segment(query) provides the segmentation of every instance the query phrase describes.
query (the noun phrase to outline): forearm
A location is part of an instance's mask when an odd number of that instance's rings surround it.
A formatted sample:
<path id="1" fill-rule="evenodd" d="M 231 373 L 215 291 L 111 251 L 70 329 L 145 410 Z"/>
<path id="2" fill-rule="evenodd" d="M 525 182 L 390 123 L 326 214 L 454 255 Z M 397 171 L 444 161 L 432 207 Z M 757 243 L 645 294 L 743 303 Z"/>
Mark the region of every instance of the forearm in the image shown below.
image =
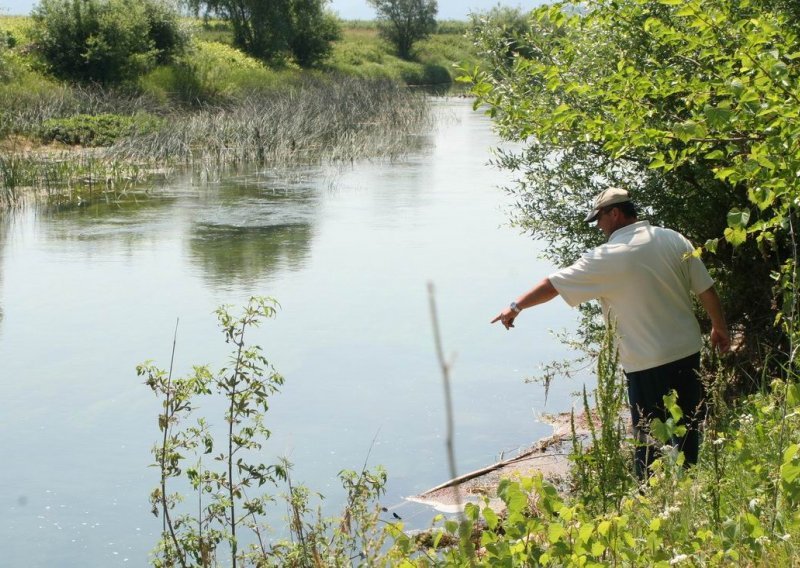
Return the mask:
<path id="1" fill-rule="evenodd" d="M 722 307 L 721 302 L 714 286 L 713 285 L 706 290 L 698 295 L 698 299 L 710 318 L 713 328 L 720 329 L 727 329 L 727 325 Z"/>
<path id="2" fill-rule="evenodd" d="M 712 326 L 710 336 L 710 340 L 712 347 L 717 349 L 721 352 L 727 352 L 730 348 L 730 339 L 724 314 L 722 307 L 721 302 L 713 285 L 698 295 L 699 300 L 711 320 Z"/>
<path id="3" fill-rule="evenodd" d="M 528 291 L 517 298 L 516 303 L 520 309 L 525 309 L 551 300 L 559 294 L 548 278 L 544 278 L 535 286 Z"/>
<path id="4" fill-rule="evenodd" d="M 506 308 L 490 321 L 493 323 L 500 321 L 506 329 L 513 327 L 513 323 L 519 312 L 523 309 L 531 307 L 548 301 L 558 295 L 558 293 L 548 278 L 545 278 L 527 292 L 517 298 L 516 302 L 517 311 L 513 310 L 510 306 Z"/>

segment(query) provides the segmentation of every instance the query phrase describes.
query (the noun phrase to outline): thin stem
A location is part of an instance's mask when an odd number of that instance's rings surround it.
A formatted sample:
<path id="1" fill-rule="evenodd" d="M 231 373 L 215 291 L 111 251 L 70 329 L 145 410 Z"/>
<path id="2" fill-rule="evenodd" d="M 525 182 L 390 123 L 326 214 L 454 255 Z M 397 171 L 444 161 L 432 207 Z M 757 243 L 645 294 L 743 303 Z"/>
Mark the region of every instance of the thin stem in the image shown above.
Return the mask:
<path id="1" fill-rule="evenodd" d="M 173 370 L 177 339 L 177 333 L 179 322 L 179 318 L 177 318 L 174 333 L 169 372 L 167 378 L 165 408 L 165 421 L 163 431 L 162 447 L 160 454 L 161 486 L 161 499 L 163 514 L 163 525 L 168 529 L 181 565 L 184 568 L 187 566 L 170 517 L 167 499 L 166 480 L 166 455 L 171 419 L 175 412 L 169 409 L 173 403 L 171 395 L 171 379 Z"/>
<path id="2" fill-rule="evenodd" d="M 238 347 L 236 361 L 232 378 L 231 385 L 229 411 L 228 454 L 228 484 L 230 504 L 231 547 L 232 551 L 232 567 L 236 568 L 237 564 L 237 560 L 236 555 L 237 551 L 236 530 L 235 503 L 235 496 L 233 472 L 234 446 L 233 438 L 234 440 L 235 406 L 236 388 L 241 364 L 244 341 L 244 335 L 246 324 L 243 320 L 241 331 L 237 340 Z"/>
<path id="3" fill-rule="evenodd" d="M 454 448 L 454 426 L 450 379 L 450 367 L 444 357 L 436 307 L 434 286 L 432 282 L 428 282 L 429 303 L 436 353 L 442 375 L 445 399 L 446 421 L 446 446 L 451 478 L 455 479 L 457 476 L 456 462 Z M 462 506 L 460 489 L 457 485 L 455 488 L 457 507 L 463 520 Z"/>
<path id="4" fill-rule="evenodd" d="M 787 423 L 786 418 L 788 410 L 788 398 L 790 382 L 795 378 L 794 361 L 798 347 L 795 343 L 795 336 L 797 332 L 795 319 L 797 302 L 797 284 L 798 248 L 791 208 L 788 215 L 789 229 L 789 235 L 791 240 L 792 262 L 791 268 L 792 272 L 790 315 L 788 319 L 789 349 L 788 369 L 783 396 L 781 428 L 777 450 L 776 461 L 778 468 L 778 479 L 775 484 L 773 499 L 773 516 L 770 529 L 774 532 L 778 514 L 777 512 L 780 482 L 780 469 L 786 438 Z"/>

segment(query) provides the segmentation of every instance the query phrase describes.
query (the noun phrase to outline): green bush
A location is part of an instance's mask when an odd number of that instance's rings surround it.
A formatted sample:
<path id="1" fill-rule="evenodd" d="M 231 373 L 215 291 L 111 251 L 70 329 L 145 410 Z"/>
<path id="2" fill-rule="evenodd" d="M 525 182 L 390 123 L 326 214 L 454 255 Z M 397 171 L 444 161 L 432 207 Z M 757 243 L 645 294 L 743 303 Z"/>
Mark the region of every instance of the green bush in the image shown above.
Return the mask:
<path id="1" fill-rule="evenodd" d="M 338 18 L 326 11 L 313 8 L 319 4 L 318 0 L 295 0 L 292 7 L 293 29 L 289 42 L 289 48 L 297 64 L 306 68 L 320 63 L 329 58 L 333 50 L 333 42 L 341 39 L 342 33 Z"/>
<path id="2" fill-rule="evenodd" d="M 143 3 L 149 27 L 148 35 L 156 52 L 155 57 L 157 63 L 161 64 L 168 63 L 184 51 L 189 39 L 189 33 L 180 23 L 178 13 L 171 5 L 159 0 L 148 0 Z"/>
<path id="3" fill-rule="evenodd" d="M 129 81 L 159 62 L 168 61 L 183 48 L 185 37 L 180 28 L 176 14 L 167 5 L 156 0 L 43 0 L 32 12 L 33 22 L 32 36 L 37 50 L 52 73 L 58 78 L 107 84 Z"/>
<path id="4" fill-rule="evenodd" d="M 123 116 L 112 114 L 102 114 L 98 115 L 77 115 L 66 118 L 50 119 L 43 121 L 39 137 L 46 143 L 55 141 L 70 145 L 95 146 L 108 146 L 114 143 L 118 138 L 138 133 L 145 133 L 155 131 L 161 123 L 161 119 L 147 114 L 140 114 L 133 116 Z"/>
<path id="5" fill-rule="evenodd" d="M 215 42 L 195 41 L 191 49 L 169 66 L 160 66 L 141 78 L 140 85 L 145 92 L 163 100 L 168 99 L 185 105 L 196 106 L 201 104 L 224 101 L 250 91 L 271 87 L 279 82 L 282 74 L 267 68 L 263 63 L 226 44 Z"/>

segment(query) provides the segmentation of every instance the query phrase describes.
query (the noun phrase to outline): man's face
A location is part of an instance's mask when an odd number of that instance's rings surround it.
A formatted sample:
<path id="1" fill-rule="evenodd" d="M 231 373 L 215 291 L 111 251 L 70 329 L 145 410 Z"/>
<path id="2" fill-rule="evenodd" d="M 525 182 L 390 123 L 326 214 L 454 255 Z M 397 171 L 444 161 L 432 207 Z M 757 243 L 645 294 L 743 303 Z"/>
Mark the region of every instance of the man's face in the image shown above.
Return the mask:
<path id="1" fill-rule="evenodd" d="M 609 208 L 605 208 L 600 210 L 596 218 L 597 227 L 602 231 L 607 238 L 618 228 L 620 213 L 619 209 L 615 207 L 611 207 Z"/>

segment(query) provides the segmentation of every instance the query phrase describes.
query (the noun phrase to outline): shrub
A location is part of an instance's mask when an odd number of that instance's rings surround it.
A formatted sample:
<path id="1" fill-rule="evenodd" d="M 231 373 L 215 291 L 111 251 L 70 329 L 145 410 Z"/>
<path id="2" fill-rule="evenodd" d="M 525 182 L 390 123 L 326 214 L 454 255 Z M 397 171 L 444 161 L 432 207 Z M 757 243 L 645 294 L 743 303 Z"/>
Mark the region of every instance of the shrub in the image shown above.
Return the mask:
<path id="1" fill-rule="evenodd" d="M 159 0 L 149 0 L 144 2 L 144 7 L 149 29 L 148 35 L 156 52 L 155 58 L 157 63 L 162 64 L 170 62 L 178 55 L 182 53 L 188 44 L 189 36 L 187 29 L 180 25 L 177 11 L 169 5 Z"/>
<path id="2" fill-rule="evenodd" d="M 313 8 L 319 4 L 319 0 L 296 0 L 293 4 L 293 29 L 289 44 L 289 48 L 297 64 L 303 67 L 310 67 L 320 63 L 329 58 L 333 50 L 332 42 L 339 40 L 342 36 L 341 28 L 338 19 L 327 11 Z"/>
<path id="3" fill-rule="evenodd" d="M 276 83 L 279 74 L 268 69 L 259 61 L 226 44 L 215 42 L 196 41 L 188 52 L 170 65 L 159 67 L 143 77 L 140 82 L 143 90 L 162 99 L 168 98 L 180 103 L 194 106 L 207 103 L 225 101 L 241 93 L 270 86 Z"/>
<path id="4" fill-rule="evenodd" d="M 177 17 L 167 5 L 154 0 L 43 0 L 32 12 L 34 23 L 32 34 L 35 46 L 52 73 L 59 78 L 86 82 L 115 83 L 131 80 L 160 61 L 167 61 L 184 46 L 184 37 L 179 28 Z"/>
<path id="5" fill-rule="evenodd" d="M 437 0 L 368 0 L 369 4 L 376 10 L 380 34 L 395 47 L 399 56 L 404 59 L 410 59 L 413 45 L 416 41 L 426 38 L 437 29 L 435 17 L 438 11 Z"/>
<path id="6" fill-rule="evenodd" d="M 188 0 L 188 5 L 197 11 L 204 9 L 207 16 L 213 14 L 230 23 L 233 34 L 233 44 L 250 55 L 266 61 L 281 63 L 293 58 L 299 65 L 307 67 L 320 62 L 331 53 L 331 43 L 340 37 L 339 21 L 325 10 L 325 0 L 285 0 L 281 2 L 265 2 L 261 0 Z"/>
<path id="7" fill-rule="evenodd" d="M 97 146 L 108 146 L 114 143 L 118 138 L 136 133 L 145 133 L 155 131 L 161 122 L 158 118 L 147 114 L 140 114 L 133 116 L 123 116 L 112 114 L 101 114 L 99 115 L 79 115 L 63 118 L 45 120 L 41 128 L 40 138 L 46 143 L 55 141 L 70 145 Z"/>

